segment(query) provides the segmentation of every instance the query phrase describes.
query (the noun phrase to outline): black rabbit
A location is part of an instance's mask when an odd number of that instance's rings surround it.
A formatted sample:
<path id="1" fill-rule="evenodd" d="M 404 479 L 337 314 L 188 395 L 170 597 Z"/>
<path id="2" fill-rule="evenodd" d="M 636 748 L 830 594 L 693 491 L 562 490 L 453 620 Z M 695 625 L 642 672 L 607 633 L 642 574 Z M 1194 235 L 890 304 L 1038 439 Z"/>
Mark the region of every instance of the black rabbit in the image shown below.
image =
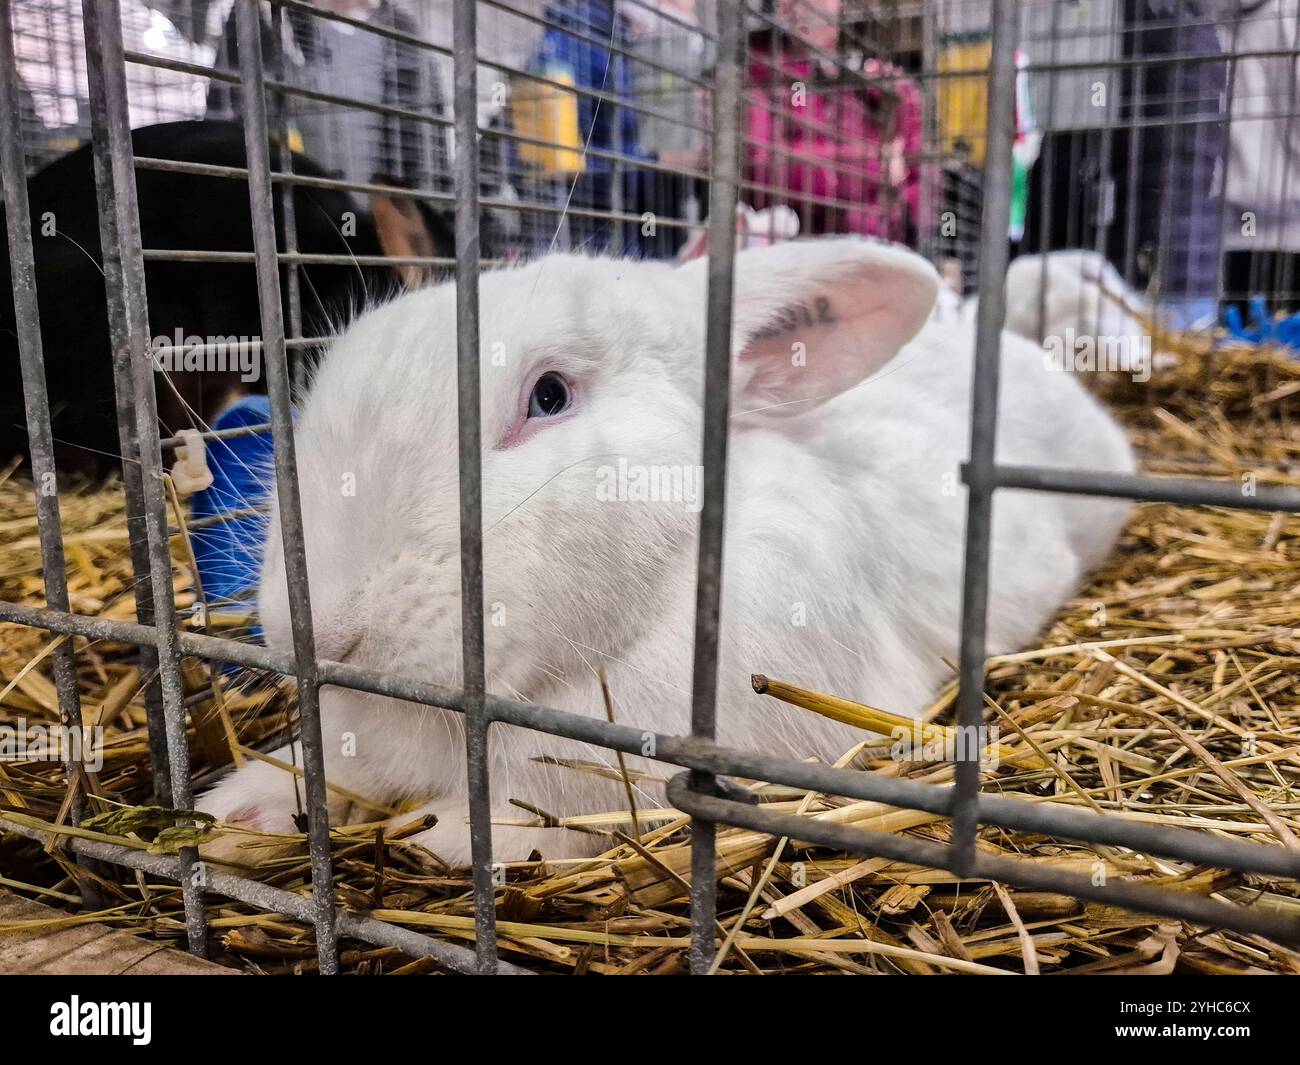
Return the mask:
<path id="1" fill-rule="evenodd" d="M 118 467 L 118 444 L 108 322 L 91 152 L 88 145 L 50 164 L 28 181 L 46 375 L 57 455 L 62 468 L 102 475 Z M 375 195 L 365 204 L 347 191 L 296 185 L 293 198 L 298 251 L 306 255 L 448 257 L 454 253 L 451 226 L 422 201 Z M 145 248 L 249 253 L 253 248 L 249 195 L 245 180 L 140 168 L 136 172 L 142 243 Z M 149 338 L 259 338 L 262 332 L 254 264 L 147 260 Z M 425 279 L 419 267 L 308 263 L 300 268 L 303 332 L 312 337 L 340 329 L 364 305 Z M 174 370 L 156 375 L 159 417 L 164 435 L 211 420 L 234 394 L 265 390 L 265 374 L 258 355 L 255 368 L 246 360 L 243 368 Z M 136 156 L 245 168 L 244 130 L 237 122 L 171 122 L 134 130 L 132 137 Z M 12 300 L 0 299 L 0 464 L 27 450 L 27 441 Z M 309 157 L 293 155 L 294 173 L 314 177 L 327 176 Z M 283 186 L 276 183 L 275 202 L 278 247 L 284 251 Z M 281 291 L 288 291 L 281 268 Z"/>

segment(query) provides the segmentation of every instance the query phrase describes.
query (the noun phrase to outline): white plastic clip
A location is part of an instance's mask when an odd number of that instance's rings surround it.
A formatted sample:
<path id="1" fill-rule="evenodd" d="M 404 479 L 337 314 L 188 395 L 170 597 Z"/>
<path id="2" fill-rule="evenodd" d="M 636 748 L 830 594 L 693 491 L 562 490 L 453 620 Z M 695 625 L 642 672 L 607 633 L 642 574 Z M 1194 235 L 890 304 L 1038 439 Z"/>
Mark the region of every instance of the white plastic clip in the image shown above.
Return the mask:
<path id="1" fill-rule="evenodd" d="M 171 472 L 171 478 L 179 495 L 187 496 L 212 486 L 214 478 L 207 463 L 205 442 L 197 429 L 183 429 L 177 434 L 183 442 L 175 448 L 176 460 Z"/>

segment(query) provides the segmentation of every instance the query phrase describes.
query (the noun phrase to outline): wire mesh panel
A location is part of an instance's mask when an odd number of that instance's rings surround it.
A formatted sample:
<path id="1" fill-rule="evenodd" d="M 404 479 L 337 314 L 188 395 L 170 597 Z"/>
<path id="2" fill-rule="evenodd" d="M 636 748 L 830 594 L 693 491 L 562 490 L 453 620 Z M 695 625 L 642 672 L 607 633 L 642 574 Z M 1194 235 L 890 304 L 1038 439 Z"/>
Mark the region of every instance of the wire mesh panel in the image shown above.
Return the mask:
<path id="1" fill-rule="evenodd" d="M 392 947 L 458 972 L 522 972 L 497 956 L 501 840 L 528 838 L 501 808 L 533 736 L 566 740 L 637 805 L 624 756 L 683 771 L 666 782 L 666 800 L 690 818 L 691 971 L 719 967 L 717 826 L 731 826 L 1294 942 L 1300 931 L 1285 915 L 1128 881 L 1106 882 L 980 851 L 981 829 L 998 826 L 1274 877 L 1300 877 L 1298 851 L 985 793 L 978 749 L 957 757 L 952 787 L 737 747 L 718 685 L 729 620 L 723 594 L 729 510 L 747 502 L 729 490 L 728 447 L 738 423 L 782 404 L 761 389 L 735 407 L 738 324 L 754 299 L 739 258 L 749 249 L 846 234 L 915 247 L 939 269 L 937 316 L 966 319 L 960 343 L 972 345 L 956 727 L 976 735 L 983 725 L 996 503 L 1012 489 L 1278 512 L 1300 510 L 1297 489 L 1133 474 L 998 460 L 1004 327 L 1045 345 L 1063 328 L 1118 338 L 1119 369 L 1140 372 L 1159 322 L 1190 323 L 1257 296 L 1268 314 L 1296 306 L 1290 150 L 1298 56 L 1295 10 L 1278 5 L 954 2 L 463 0 L 441 6 L 290 1 L 147 5 L 84 0 L 83 8 L 24 0 L 3 6 L 4 178 L 22 410 L 38 504 L 45 605 L 0 604 L 0 619 L 68 636 L 54 659 L 62 723 L 80 726 L 74 638 L 139 647 L 156 794 L 182 834 L 174 856 L 75 838 L 67 850 L 179 882 L 190 950 L 206 951 L 205 896 L 222 895 L 314 925 L 320 972 L 337 972 L 341 937 Z M 540 699 L 512 665 L 529 651 L 492 631 L 556 625 L 533 605 L 490 601 L 494 559 L 542 552 L 528 596 L 544 598 L 552 558 L 602 553 L 595 532 L 544 530 L 501 551 L 498 527 L 542 488 L 510 480 L 513 503 L 501 512 L 499 456 L 528 438 L 522 421 L 499 438 L 495 373 L 560 317 L 575 345 L 626 355 L 599 330 L 621 262 L 635 262 L 673 312 L 700 321 L 695 361 L 665 386 L 664 406 L 692 409 L 690 530 L 662 532 L 689 545 L 691 569 L 656 588 L 559 588 L 590 614 L 606 594 L 644 605 L 676 593 L 692 614 L 674 620 L 687 660 L 648 664 L 682 708 L 672 730 L 616 713 L 597 649 L 558 630 L 564 654 L 586 666 L 589 699 Z M 355 707 L 411 725 L 431 749 L 401 747 L 403 771 L 456 777 L 456 792 L 425 808 L 473 872 L 473 951 L 378 920 L 336 898 L 330 831 L 353 805 L 389 813 L 417 795 L 398 788 L 378 807 L 342 782 Z M 191 750 L 222 728 L 223 670 L 230 664 L 293 679 L 297 703 L 252 769 L 281 772 L 311 858 L 310 897 L 230 873 L 199 856 Z M 73 610 L 63 553 L 56 473 L 92 457 L 119 460 L 136 593 L 134 622 Z M 915 838 L 800 816 L 731 778 L 950 818 L 951 838 Z M 82 290 L 26 223 L 50 213 L 48 173 L 73 187 L 75 152 L 27 180 L 28 171 L 88 135 L 79 178 L 94 204 L 83 233 L 56 226 L 104 275 Z M 435 510 L 444 501 L 438 574 L 413 567 L 364 614 L 362 593 L 327 576 L 363 572 L 373 537 L 405 565 L 393 529 Z M 75 376 L 59 319 L 92 288 L 105 304 L 102 347 Z M 809 258 L 763 292 L 810 329 L 860 312 L 822 296 L 783 305 L 816 262 Z M 205 447 L 243 478 L 187 529 L 176 485 L 212 490 Z M 575 292 L 509 288 L 521 274 L 495 270 L 560 252 Z M 518 400 L 522 417 L 562 415 L 575 400 L 561 374 L 541 374 Z M 346 403 L 346 429 L 320 430 L 303 388 L 311 377 Z M 632 301 L 612 326 L 629 351 L 662 326 Z M 179 523 L 199 589 L 182 603 L 169 545 Z M 420 617 L 404 646 L 371 646 L 386 614 Z M 380 404 L 362 357 L 390 351 L 395 380 Z M 217 636 L 255 603 L 263 537 L 270 582 L 239 640 Z M 72 758 L 67 764 L 74 825 L 95 788 Z M 447 351 L 447 377 L 431 379 L 409 352 Z M 649 520 L 623 544 L 631 555 L 658 549 Z M 771 322 L 743 334 L 750 347 L 785 334 Z M 0 813 L 6 830 L 43 839 L 41 827 Z M 65 388 L 74 379 L 99 390 L 94 409 Z M 255 550 L 211 532 L 241 523 Z M 516 801 L 546 828 L 555 812 Z M 400 318 L 418 304 L 443 318 Z M 233 397 L 243 420 L 221 422 Z M 215 689 L 217 712 L 197 712 Z"/>
<path id="2" fill-rule="evenodd" d="M 85 143 L 89 136 L 89 97 L 81 8 L 72 0 L 25 0 L 13 4 L 13 27 L 20 116 L 28 168 L 34 169 Z M 122 6 L 123 35 L 129 46 L 205 66 L 212 62 L 213 51 L 194 30 L 195 12 L 176 7 L 166 9 L 130 1 Z M 132 126 L 204 117 L 204 78 L 164 69 L 140 67 L 128 70 Z"/>

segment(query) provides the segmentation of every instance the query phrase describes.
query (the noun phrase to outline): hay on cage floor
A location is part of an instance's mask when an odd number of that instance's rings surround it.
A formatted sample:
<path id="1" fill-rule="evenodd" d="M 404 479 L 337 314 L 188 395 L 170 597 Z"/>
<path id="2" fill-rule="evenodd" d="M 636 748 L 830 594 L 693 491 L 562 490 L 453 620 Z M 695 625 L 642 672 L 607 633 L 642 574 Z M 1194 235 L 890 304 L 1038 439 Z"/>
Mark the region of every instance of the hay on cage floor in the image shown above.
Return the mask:
<path id="1" fill-rule="evenodd" d="M 1286 515 L 1152 504 L 1138 508 L 1109 564 L 1060 613 L 1035 650 L 990 660 L 988 717 L 1011 754 L 1032 749 L 1047 759 L 1005 757 L 984 783 L 992 791 L 1268 844 L 1295 843 L 1300 825 L 1300 522 Z M 1048 892 L 1022 891 L 882 859 L 860 859 L 736 829 L 721 829 L 719 918 L 727 939 L 719 968 L 738 973 L 1300 972 L 1300 953 L 1252 936 L 1198 928 Z M 644 834 L 592 861 L 514 865 L 497 901 L 501 942 L 506 957 L 542 971 L 666 974 L 684 971 L 688 932 L 686 821 L 669 813 L 641 823 Z M 1300 365 L 1279 354 L 1244 347 L 1224 351 L 1187 336 L 1162 338 L 1165 359 L 1149 383 L 1107 376 L 1103 390 L 1130 429 L 1149 474 L 1227 478 L 1243 485 L 1299 485 L 1300 434 L 1289 407 L 1300 391 Z M 163 848 L 158 813 L 134 808 L 151 794 L 139 658 L 130 646 L 77 640 L 78 675 L 87 723 L 104 728 L 104 767 L 92 780 L 92 811 L 119 813 L 79 832 L 133 846 Z M 373 826 L 351 826 L 333 833 L 339 904 L 450 941 L 469 941 L 473 926 L 471 885 L 464 871 L 450 870 L 404 839 L 421 825 L 377 839 Z M 985 852 L 1077 872 L 1121 876 L 1300 917 L 1300 884 L 987 827 L 980 841 Z M 189 662 L 194 773 L 201 778 L 229 763 L 232 749 L 271 748 L 295 727 L 292 691 L 269 680 L 236 687 L 198 663 Z M 72 608 L 79 613 L 132 619 L 131 579 L 120 490 L 72 488 L 62 495 Z M 209 909 L 217 959 L 254 972 L 312 971 L 312 931 L 290 919 L 215 899 Z M 58 720 L 48 633 L 0 625 L 0 724 L 33 726 Z M 0 597 L 39 605 L 42 593 L 32 489 L 9 470 L 0 479 Z M 179 891 L 150 877 L 126 873 L 103 885 L 104 907 L 93 918 L 163 941 L 184 938 Z M 766 786 L 759 793 L 779 809 L 941 842 L 949 824 L 935 815 Z M 0 811 L 29 825 L 66 835 L 63 779 L 57 761 L 0 762 Z M 77 889 L 64 857 L 19 836 L 0 836 L 0 886 L 73 910 Z M 951 781 L 952 765 L 895 762 L 866 732 L 849 765 L 932 783 Z M 407 974 L 433 970 L 390 949 L 347 943 L 342 958 L 347 971 Z M 253 874 L 287 890 L 306 890 L 310 869 L 301 843 L 295 855 L 262 860 Z M 177 605 L 187 613 L 195 601 L 192 574 L 180 538 L 175 542 Z M 622 810 L 572 821 L 576 831 L 627 823 Z M 925 716 L 950 721 L 955 691 L 949 685 Z"/>

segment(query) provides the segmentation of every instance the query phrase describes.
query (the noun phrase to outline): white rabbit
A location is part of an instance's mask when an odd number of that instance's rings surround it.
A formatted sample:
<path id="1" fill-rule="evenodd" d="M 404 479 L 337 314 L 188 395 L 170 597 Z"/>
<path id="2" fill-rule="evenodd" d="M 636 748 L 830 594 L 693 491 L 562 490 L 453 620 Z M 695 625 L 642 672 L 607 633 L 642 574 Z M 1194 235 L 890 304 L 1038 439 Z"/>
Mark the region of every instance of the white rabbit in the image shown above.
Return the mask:
<path id="1" fill-rule="evenodd" d="M 825 239 L 744 251 L 736 258 L 733 405 L 718 702 L 719 742 L 799 758 L 834 759 L 863 737 L 859 731 L 752 693 L 750 673 L 759 672 L 913 716 L 952 674 L 941 658 L 957 655 L 964 501 L 957 468 L 967 455 L 973 339 L 968 325 L 927 323 L 938 288 L 934 269 L 908 250 L 854 239 Z M 604 716 L 596 669 L 605 667 L 618 722 L 668 735 L 689 732 L 706 280 L 705 260 L 679 266 L 563 255 L 483 276 L 481 286 L 485 597 L 489 690 L 576 712 Z M 454 287 L 447 285 L 405 295 L 357 320 L 337 343 L 317 376 L 295 432 L 318 655 L 458 686 L 460 601 Z M 321 692 L 327 779 L 378 804 L 436 813 L 438 824 L 415 838 L 450 863 L 469 858 L 462 717 L 458 714 L 328 687 Z M 1005 491 L 996 497 L 988 651 L 1006 652 L 1030 642 L 1111 548 L 1130 508 L 1111 500 Z M 1134 463 L 1124 434 L 1071 374 L 1049 372 L 1036 345 L 1004 336 L 998 459 L 1011 463 L 1129 472 Z M 613 763 L 609 752 L 502 725 L 491 733 L 493 817 L 525 819 L 511 797 L 561 816 L 626 808 L 618 780 L 536 761 L 543 754 Z M 256 762 L 224 779 L 200 804 L 218 817 L 272 831 L 293 832 L 294 784 L 288 774 Z M 573 830 L 496 825 L 493 856 L 501 860 L 593 854 L 605 841 Z M 259 602 L 268 645 L 291 647 L 282 547 L 273 518 Z M 642 807 L 663 801 L 657 785 L 643 783 Z M 347 801 L 331 795 L 332 820 L 348 817 Z M 668 768 L 630 758 L 662 777 Z"/>
<path id="2" fill-rule="evenodd" d="M 1133 374 L 1137 380 L 1147 380 L 1152 364 L 1151 325 L 1155 311 L 1145 299 L 1128 287 L 1107 258 L 1094 251 L 1075 249 L 1018 257 L 1010 263 L 1006 277 L 1006 330 L 1036 342 L 1041 339 L 1059 362 L 1066 357 L 1078 368 L 1113 370 Z M 978 303 L 973 297 L 963 305 L 963 320 L 974 322 Z"/>

